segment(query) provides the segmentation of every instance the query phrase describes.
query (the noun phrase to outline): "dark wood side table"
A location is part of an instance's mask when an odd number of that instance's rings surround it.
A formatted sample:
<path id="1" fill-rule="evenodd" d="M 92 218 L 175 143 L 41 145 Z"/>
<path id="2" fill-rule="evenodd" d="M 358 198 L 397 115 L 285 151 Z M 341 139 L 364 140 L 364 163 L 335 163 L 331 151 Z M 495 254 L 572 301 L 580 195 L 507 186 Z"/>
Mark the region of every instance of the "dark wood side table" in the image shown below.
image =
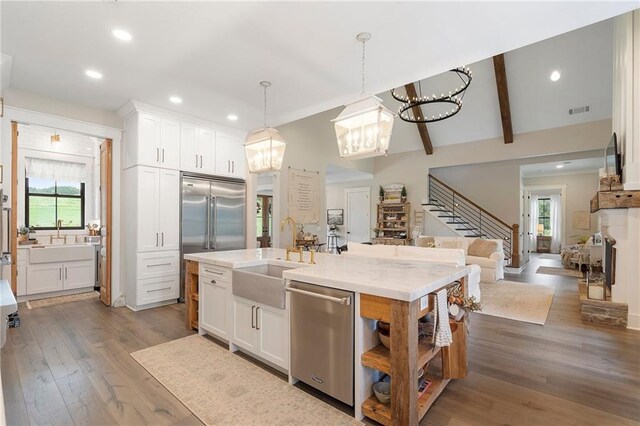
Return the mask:
<path id="1" fill-rule="evenodd" d="M 552 237 L 548 236 L 537 236 L 536 245 L 536 252 L 541 253 L 550 253 L 551 249 L 551 241 Z"/>

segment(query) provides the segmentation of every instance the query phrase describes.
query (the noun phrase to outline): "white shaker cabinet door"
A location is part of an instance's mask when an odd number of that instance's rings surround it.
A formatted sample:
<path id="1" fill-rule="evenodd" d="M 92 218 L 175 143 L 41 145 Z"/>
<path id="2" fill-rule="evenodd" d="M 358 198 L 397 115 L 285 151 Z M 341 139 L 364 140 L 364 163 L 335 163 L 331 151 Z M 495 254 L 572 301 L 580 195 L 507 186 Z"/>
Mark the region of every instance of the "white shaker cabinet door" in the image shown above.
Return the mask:
<path id="1" fill-rule="evenodd" d="M 159 196 L 159 169 L 148 167 L 138 167 L 136 176 L 138 189 L 136 202 L 137 214 L 137 248 L 139 252 L 148 251 L 157 251 L 160 244 L 160 236 L 158 226 Z"/>
<path id="2" fill-rule="evenodd" d="M 138 122 L 138 138 L 137 142 L 138 146 L 137 153 L 138 157 L 134 164 L 150 166 L 158 166 L 160 163 L 161 154 L 160 141 L 160 118 L 151 114 L 141 113 L 140 112 Z"/>
<path id="3" fill-rule="evenodd" d="M 244 147 L 241 138 L 230 138 L 230 147 L 231 173 L 232 176 L 242 179 L 245 179 L 246 165 L 246 156 Z"/>
<path id="4" fill-rule="evenodd" d="M 159 215 L 159 238 L 158 249 L 163 250 L 179 250 L 180 210 L 180 173 L 176 170 L 169 170 L 159 169 L 159 208 L 154 212 L 149 213 Z"/>
<path id="5" fill-rule="evenodd" d="M 199 281 L 200 295 L 202 299 L 202 303 L 200 315 L 201 327 L 211 333 L 221 338 L 228 340 L 228 313 L 227 286 L 214 282 L 217 280 L 203 277 Z"/>
<path id="6" fill-rule="evenodd" d="M 257 303 L 235 296 L 233 298 L 233 317 L 232 342 L 245 349 L 257 353 L 256 339 L 257 340 L 255 325 L 255 315 Z"/>
<path id="7" fill-rule="evenodd" d="M 179 170 L 180 166 L 180 121 L 162 118 L 160 124 L 160 166 L 169 169 Z"/>
<path id="8" fill-rule="evenodd" d="M 215 174 L 217 175 L 230 176 L 232 168 L 231 161 L 231 143 L 228 135 L 220 132 L 216 132 L 215 157 Z"/>
<path id="9" fill-rule="evenodd" d="M 63 290 L 63 263 L 46 263 L 42 264 L 29 265 L 27 268 L 27 294 L 35 294 Z"/>
<path id="10" fill-rule="evenodd" d="M 207 174 L 215 174 L 215 154 L 216 132 L 211 129 L 203 128 L 198 128 L 198 147 L 197 151 L 199 156 L 200 165 L 199 172 Z"/>
<path id="11" fill-rule="evenodd" d="M 79 288 L 94 287 L 96 282 L 95 269 L 95 262 L 91 259 L 86 261 L 66 262 L 64 265 L 64 271 L 63 276 L 64 282 L 63 286 L 65 290 Z"/>
<path id="12" fill-rule="evenodd" d="M 261 357 L 281 367 L 286 368 L 288 367 L 287 363 L 288 359 L 287 355 L 286 336 L 287 333 L 285 315 L 285 310 L 275 308 L 263 305 L 259 305 L 256 314 L 256 327 L 258 331 L 258 352 Z"/>
<path id="13" fill-rule="evenodd" d="M 186 123 L 181 123 L 181 138 L 180 142 L 181 148 L 181 152 L 180 161 L 181 165 L 180 169 L 184 171 L 195 172 L 200 172 L 200 156 L 197 149 L 198 143 L 198 130 L 197 126 Z"/>

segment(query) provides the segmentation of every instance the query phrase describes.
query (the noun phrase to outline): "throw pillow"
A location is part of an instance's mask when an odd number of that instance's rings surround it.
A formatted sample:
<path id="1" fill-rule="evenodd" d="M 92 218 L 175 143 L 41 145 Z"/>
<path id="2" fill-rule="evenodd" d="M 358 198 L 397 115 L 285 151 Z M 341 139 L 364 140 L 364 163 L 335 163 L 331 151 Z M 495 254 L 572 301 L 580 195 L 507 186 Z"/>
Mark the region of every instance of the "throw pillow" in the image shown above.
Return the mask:
<path id="1" fill-rule="evenodd" d="M 482 239 L 478 238 L 469 246 L 468 253 L 471 256 L 473 256 L 489 258 L 491 254 L 499 250 L 499 245 L 497 241 L 487 240 Z"/>
<path id="2" fill-rule="evenodd" d="M 419 236 L 416 241 L 416 246 L 419 247 L 433 247 L 435 246 L 435 242 L 434 237 L 426 236 Z"/>

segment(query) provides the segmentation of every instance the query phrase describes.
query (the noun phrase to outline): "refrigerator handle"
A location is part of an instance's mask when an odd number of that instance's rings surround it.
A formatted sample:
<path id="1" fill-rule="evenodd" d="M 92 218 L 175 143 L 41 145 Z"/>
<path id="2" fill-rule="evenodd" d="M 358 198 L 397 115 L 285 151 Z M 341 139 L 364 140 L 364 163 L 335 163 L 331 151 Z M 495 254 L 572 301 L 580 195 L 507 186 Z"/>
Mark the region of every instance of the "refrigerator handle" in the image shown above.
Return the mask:
<path id="1" fill-rule="evenodd" d="M 206 234 L 207 236 L 205 246 L 206 249 L 210 249 L 210 243 L 211 237 L 210 239 L 211 231 L 211 200 L 210 202 L 211 197 L 207 196 L 206 198 L 207 206 L 207 229 Z"/>
<path id="2" fill-rule="evenodd" d="M 209 233 L 209 243 L 210 247 L 208 248 L 215 250 L 216 248 L 217 226 L 216 227 L 217 216 L 217 212 L 216 197 L 211 195 L 210 208 L 210 212 L 208 220 L 212 222 Z"/>

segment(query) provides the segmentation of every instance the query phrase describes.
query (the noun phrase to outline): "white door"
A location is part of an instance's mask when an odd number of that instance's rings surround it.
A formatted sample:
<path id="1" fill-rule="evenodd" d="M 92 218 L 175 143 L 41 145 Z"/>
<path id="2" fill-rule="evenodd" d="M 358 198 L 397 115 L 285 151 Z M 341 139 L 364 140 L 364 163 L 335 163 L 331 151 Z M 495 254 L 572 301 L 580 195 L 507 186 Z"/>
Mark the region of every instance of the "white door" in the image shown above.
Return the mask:
<path id="1" fill-rule="evenodd" d="M 159 207 L 159 195 L 160 191 L 159 182 L 159 169 L 155 168 L 141 166 L 137 168 L 138 193 L 137 191 L 137 225 L 138 251 L 153 251 L 158 250 L 160 239 L 158 228 Z M 177 198 L 175 204 L 178 205 Z"/>
<path id="2" fill-rule="evenodd" d="M 59 263 L 41 264 L 29 265 L 27 268 L 27 294 L 35 294 L 63 290 L 63 265 Z"/>
<path id="3" fill-rule="evenodd" d="M 180 172 L 173 170 L 168 170 L 160 169 L 159 174 L 159 193 L 160 205 L 158 210 L 159 220 L 159 227 L 158 231 L 160 234 L 158 247 L 163 250 L 179 250 L 180 210 Z"/>
<path id="4" fill-rule="evenodd" d="M 139 116 L 138 126 L 139 124 L 138 141 L 138 160 L 136 164 L 151 166 L 156 166 L 160 164 L 160 143 L 159 139 L 160 135 L 160 118 L 146 113 L 141 113 Z"/>
<path id="5" fill-rule="evenodd" d="M 170 169 L 179 170 L 180 166 L 180 122 L 178 121 L 162 118 L 160 124 L 160 146 L 161 150 L 160 155 L 160 163 L 161 167 Z"/>
<path id="6" fill-rule="evenodd" d="M 95 262 L 91 259 L 86 261 L 66 262 L 64 265 L 64 281 L 63 288 L 66 290 L 71 289 L 91 287 L 95 287 Z"/>
<path id="7" fill-rule="evenodd" d="M 230 136 L 216 131 L 215 158 L 215 174 L 220 175 L 231 175 L 232 166 L 231 161 L 231 154 L 233 141 Z"/>
<path id="8" fill-rule="evenodd" d="M 230 172 L 232 176 L 240 178 L 245 178 L 245 167 L 246 157 L 244 147 L 242 144 L 242 140 L 234 137 L 229 137 L 229 156 L 231 163 L 231 170 Z"/>
<path id="9" fill-rule="evenodd" d="M 346 242 L 352 242 L 359 243 L 371 241 L 370 232 L 371 225 L 370 222 L 370 213 L 371 209 L 370 200 L 370 186 L 363 188 L 355 188 L 345 189 L 345 211 L 346 237 Z"/>
<path id="10" fill-rule="evenodd" d="M 522 203 L 521 207 L 522 215 L 521 227 L 520 236 L 521 234 L 522 257 L 520 260 L 521 264 L 528 262 L 532 248 L 532 236 L 530 230 L 530 193 L 527 191 L 520 191 Z"/>
<path id="11" fill-rule="evenodd" d="M 200 128 L 198 130 L 198 135 L 197 152 L 199 156 L 199 171 L 202 173 L 211 174 L 215 174 L 215 133 L 212 129 Z"/>
<path id="12" fill-rule="evenodd" d="M 217 280 L 202 276 L 199 281 L 200 289 L 200 296 L 202 299 L 201 308 L 201 327 L 206 330 L 224 339 L 228 339 L 228 323 L 227 286 L 214 282 Z"/>
<path id="13" fill-rule="evenodd" d="M 233 298 L 233 320 L 232 339 L 235 344 L 245 349 L 255 352 L 257 351 L 256 344 L 255 314 L 257 303 L 235 296 Z"/>
<path id="14" fill-rule="evenodd" d="M 258 331 L 258 347 L 259 355 L 271 362 L 284 368 L 287 368 L 286 328 L 285 315 L 285 311 L 281 309 L 277 309 L 269 306 L 259 305 L 256 309 L 256 328 Z"/>
<path id="15" fill-rule="evenodd" d="M 180 163 L 181 165 L 180 169 L 184 171 L 199 172 L 200 160 L 197 150 L 197 137 L 198 129 L 196 126 L 186 123 L 181 123 L 181 131 L 180 144 L 181 148 Z"/>

